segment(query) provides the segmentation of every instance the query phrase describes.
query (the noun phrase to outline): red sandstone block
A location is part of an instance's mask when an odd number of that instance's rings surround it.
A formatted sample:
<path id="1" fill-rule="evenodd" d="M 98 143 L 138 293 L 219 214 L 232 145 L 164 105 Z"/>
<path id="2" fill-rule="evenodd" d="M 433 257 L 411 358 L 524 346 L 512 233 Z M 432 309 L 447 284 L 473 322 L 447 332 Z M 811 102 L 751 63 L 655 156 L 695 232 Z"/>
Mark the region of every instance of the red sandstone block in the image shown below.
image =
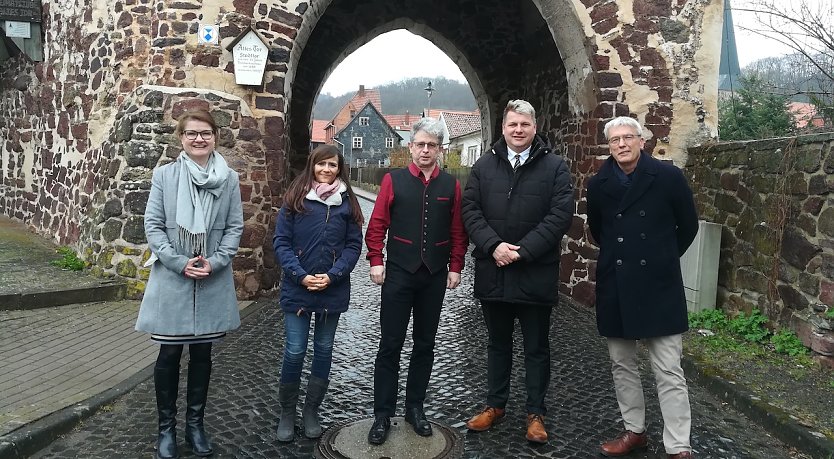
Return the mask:
<path id="1" fill-rule="evenodd" d="M 821 280 L 820 287 L 820 293 L 819 298 L 822 303 L 830 307 L 834 307 L 834 282 L 830 282 L 826 280 Z"/>
<path id="2" fill-rule="evenodd" d="M 834 336 L 830 333 L 812 333 L 810 336 L 810 348 L 814 351 L 825 356 L 834 356 Z"/>

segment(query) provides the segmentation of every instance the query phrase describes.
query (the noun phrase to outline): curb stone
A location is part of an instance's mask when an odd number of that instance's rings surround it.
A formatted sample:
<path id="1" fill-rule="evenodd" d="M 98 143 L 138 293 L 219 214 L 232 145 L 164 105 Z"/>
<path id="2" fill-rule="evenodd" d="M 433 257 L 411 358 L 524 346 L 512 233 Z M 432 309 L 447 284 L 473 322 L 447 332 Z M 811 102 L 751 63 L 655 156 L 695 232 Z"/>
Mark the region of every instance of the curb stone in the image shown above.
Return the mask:
<path id="1" fill-rule="evenodd" d="M 102 281 L 99 285 L 72 289 L 24 292 L 0 295 L 0 310 L 28 310 L 82 303 L 87 303 L 103 301 L 116 301 L 124 299 L 127 288 L 127 284 L 117 281 Z"/>
<path id="2" fill-rule="evenodd" d="M 757 423 L 779 440 L 799 450 L 819 458 L 834 458 L 834 442 L 822 434 L 811 430 L 801 425 L 787 412 L 773 405 L 745 388 L 721 376 L 719 371 L 708 366 L 689 355 L 684 354 L 681 362 L 685 373 L 708 391 Z"/>
<path id="3" fill-rule="evenodd" d="M 113 403 L 119 398 L 133 390 L 138 385 L 152 377 L 155 363 L 151 363 L 147 367 L 111 388 L 93 396 L 85 400 L 62 409 L 15 430 L 4 436 L 0 436 L 0 459 L 25 459 L 51 443 L 61 436 L 71 431 L 82 422 L 95 414 L 104 407 Z M 240 311 L 241 322 L 258 310 L 269 305 L 275 301 L 273 298 L 263 297 L 252 303 Z"/>

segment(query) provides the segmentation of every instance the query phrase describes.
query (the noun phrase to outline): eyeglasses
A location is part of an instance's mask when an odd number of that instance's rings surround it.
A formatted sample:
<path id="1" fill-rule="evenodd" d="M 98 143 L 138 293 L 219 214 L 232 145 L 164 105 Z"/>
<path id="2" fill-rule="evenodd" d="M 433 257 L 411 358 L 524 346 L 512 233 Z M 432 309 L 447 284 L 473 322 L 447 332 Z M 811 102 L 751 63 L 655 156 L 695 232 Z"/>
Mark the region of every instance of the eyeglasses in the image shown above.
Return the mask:
<path id="1" fill-rule="evenodd" d="M 187 130 L 183 132 L 183 133 L 187 140 L 196 140 L 198 136 L 205 140 L 211 140 L 214 136 L 214 132 L 210 130 L 200 131 Z"/>
<path id="2" fill-rule="evenodd" d="M 609 145 L 615 145 L 619 144 L 621 140 L 626 141 L 624 142 L 629 143 L 631 142 L 635 139 L 641 137 L 638 135 L 628 134 L 628 135 L 613 137 L 608 140 Z"/>
<path id="3" fill-rule="evenodd" d="M 411 144 L 419 150 L 423 150 L 426 146 L 430 150 L 434 150 L 438 148 L 439 144 L 438 143 L 430 142 L 414 142 L 416 143 Z"/>

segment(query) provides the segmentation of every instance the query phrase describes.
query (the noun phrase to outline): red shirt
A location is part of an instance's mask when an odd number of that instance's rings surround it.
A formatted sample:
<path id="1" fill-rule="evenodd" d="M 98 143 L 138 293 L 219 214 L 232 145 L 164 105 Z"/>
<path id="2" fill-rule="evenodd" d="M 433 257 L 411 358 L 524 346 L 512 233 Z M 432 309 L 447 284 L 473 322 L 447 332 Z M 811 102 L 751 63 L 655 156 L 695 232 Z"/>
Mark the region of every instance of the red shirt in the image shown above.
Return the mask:
<path id="1" fill-rule="evenodd" d="M 365 240 L 368 249 L 367 258 L 372 266 L 378 266 L 383 264 L 383 250 L 387 231 L 390 225 L 390 207 L 394 199 L 393 187 L 390 174 L 386 174 L 383 178 L 373 211 L 368 223 L 368 227 L 366 231 Z M 452 207 L 452 222 L 450 230 L 450 253 L 449 272 L 462 273 L 466 251 L 468 247 L 468 238 L 463 225 L 461 214 L 461 194 L 460 183 L 456 179 L 454 200 Z M 422 172 L 413 162 L 408 167 L 410 173 L 421 180 L 425 186 L 440 174 L 440 169 L 436 166 L 428 181 Z"/>

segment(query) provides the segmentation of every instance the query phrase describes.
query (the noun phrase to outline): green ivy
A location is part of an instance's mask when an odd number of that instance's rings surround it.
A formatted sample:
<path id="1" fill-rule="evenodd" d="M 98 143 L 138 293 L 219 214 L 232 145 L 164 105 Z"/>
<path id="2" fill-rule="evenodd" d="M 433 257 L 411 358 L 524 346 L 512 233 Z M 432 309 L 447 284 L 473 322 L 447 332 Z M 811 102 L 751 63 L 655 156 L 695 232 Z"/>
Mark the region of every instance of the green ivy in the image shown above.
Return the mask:
<path id="1" fill-rule="evenodd" d="M 807 354 L 807 349 L 794 332 L 783 329 L 772 336 L 770 341 L 774 346 L 775 350 L 780 353 L 792 356 L 798 356 Z"/>
<path id="2" fill-rule="evenodd" d="M 50 263 L 62 269 L 74 271 L 81 271 L 86 266 L 83 260 L 79 259 L 74 250 L 69 247 L 64 246 L 57 249 L 56 252 L 60 254 L 61 258 Z"/>
<path id="3" fill-rule="evenodd" d="M 826 313 L 826 318 L 833 319 L 834 319 L 834 308 L 830 308 Z"/>
<path id="4" fill-rule="evenodd" d="M 756 343 L 764 343 L 771 333 L 764 327 L 767 322 L 767 318 L 762 315 L 758 309 L 754 309 L 748 316 L 742 312 L 736 317 L 729 321 L 729 330 L 739 335 L 748 341 Z"/>
<path id="5" fill-rule="evenodd" d="M 725 330 L 729 321 L 723 311 L 716 309 L 706 309 L 695 313 L 691 313 L 688 315 L 689 327 L 695 329 L 708 329 L 714 331 Z"/>

